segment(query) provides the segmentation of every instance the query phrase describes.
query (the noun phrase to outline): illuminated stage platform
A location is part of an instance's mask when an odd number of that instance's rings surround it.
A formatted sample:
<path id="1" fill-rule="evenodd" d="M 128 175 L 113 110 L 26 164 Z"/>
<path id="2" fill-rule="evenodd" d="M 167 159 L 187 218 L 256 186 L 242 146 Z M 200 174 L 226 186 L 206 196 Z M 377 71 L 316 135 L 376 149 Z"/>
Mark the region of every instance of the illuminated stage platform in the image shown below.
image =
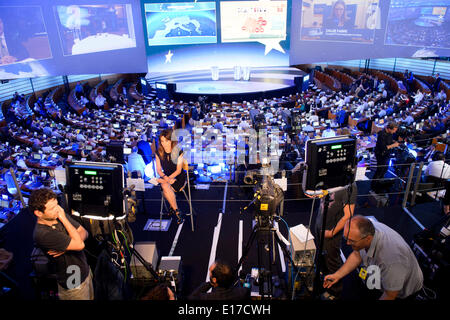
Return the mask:
<path id="1" fill-rule="evenodd" d="M 285 96 L 290 94 L 294 94 L 297 90 L 294 78 L 305 75 L 305 73 L 299 69 L 288 67 L 267 67 L 265 68 L 251 68 L 249 81 L 234 79 L 234 69 L 224 69 L 218 70 L 218 80 L 212 80 L 212 74 L 211 70 L 194 71 L 180 73 L 162 74 L 148 74 L 146 78 L 153 86 L 156 82 L 173 83 L 177 86 L 172 98 L 185 101 L 197 101 L 198 96 L 207 96 L 209 101 L 221 102 L 224 101 L 228 102 L 242 100 L 250 100 Z"/>

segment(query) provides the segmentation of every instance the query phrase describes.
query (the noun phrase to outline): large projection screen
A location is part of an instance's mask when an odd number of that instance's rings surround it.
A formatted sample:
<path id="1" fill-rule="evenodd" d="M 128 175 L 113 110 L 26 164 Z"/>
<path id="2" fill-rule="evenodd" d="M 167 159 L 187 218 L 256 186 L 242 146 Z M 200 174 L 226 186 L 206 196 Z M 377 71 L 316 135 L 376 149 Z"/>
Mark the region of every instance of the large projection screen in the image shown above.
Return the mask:
<path id="1" fill-rule="evenodd" d="M 304 0 L 293 2 L 292 13 L 290 60 L 290 65 L 308 63 L 356 59 L 404 57 L 431 57 L 450 56 L 450 0 L 333 0 Z"/>
<path id="2" fill-rule="evenodd" d="M 0 48 L 0 79 L 57 75 L 112 73 L 134 73 L 147 71 L 145 47 L 143 36 L 142 20 L 139 0 L 114 0 L 98 1 L 70 0 L 1 0 L 0 5 L 0 37 L 2 42 Z"/>

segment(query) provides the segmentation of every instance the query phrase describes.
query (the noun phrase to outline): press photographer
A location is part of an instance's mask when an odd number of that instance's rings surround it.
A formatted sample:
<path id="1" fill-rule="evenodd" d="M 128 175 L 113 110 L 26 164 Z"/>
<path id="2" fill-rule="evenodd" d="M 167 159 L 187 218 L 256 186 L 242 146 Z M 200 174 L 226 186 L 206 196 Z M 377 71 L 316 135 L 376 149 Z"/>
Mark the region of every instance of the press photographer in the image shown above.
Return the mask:
<path id="1" fill-rule="evenodd" d="M 398 130 L 398 124 L 394 122 L 389 122 L 383 130 L 378 133 L 377 141 L 375 148 L 375 154 L 377 162 L 377 167 L 374 175 L 372 179 L 371 188 L 375 193 L 379 193 L 381 191 L 383 183 L 379 180 L 383 179 L 388 170 L 389 161 L 391 154 L 392 149 L 397 147 L 400 145 L 398 141 L 394 141 L 393 136 Z"/>

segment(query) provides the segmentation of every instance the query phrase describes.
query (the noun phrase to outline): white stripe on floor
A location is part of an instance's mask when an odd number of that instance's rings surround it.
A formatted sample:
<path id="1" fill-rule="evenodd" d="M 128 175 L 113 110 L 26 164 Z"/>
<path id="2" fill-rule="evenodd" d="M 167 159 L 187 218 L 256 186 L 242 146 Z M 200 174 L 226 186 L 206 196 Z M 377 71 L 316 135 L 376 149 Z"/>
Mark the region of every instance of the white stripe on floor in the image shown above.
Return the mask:
<path id="1" fill-rule="evenodd" d="M 403 208 L 403 209 L 410 217 L 419 227 L 419 229 L 420 227 L 423 231 L 425 228 L 417 219 L 407 208 Z"/>
<path id="2" fill-rule="evenodd" d="M 178 226 L 177 232 L 174 239 L 169 255 L 170 256 L 172 256 L 178 241 L 179 235 L 181 232 L 182 228 L 184 224 L 184 222 L 182 223 Z"/>
<path id="3" fill-rule="evenodd" d="M 243 220 L 239 220 L 239 227 L 238 244 L 238 262 L 239 262 L 242 256 L 242 252 L 243 238 Z M 238 271 L 238 275 L 242 269 L 242 265 L 241 265 Z"/>
<path id="4" fill-rule="evenodd" d="M 227 192 L 228 182 L 227 182 L 225 186 L 224 197 L 223 203 L 222 212 L 219 213 L 218 220 L 216 227 L 214 229 L 213 239 L 212 244 L 209 261 L 207 274 L 206 278 L 206 282 L 209 282 L 209 266 L 211 266 L 214 262 L 216 258 L 216 255 L 217 245 L 220 233 L 223 214 L 224 211 L 225 213 L 225 208 Z"/>

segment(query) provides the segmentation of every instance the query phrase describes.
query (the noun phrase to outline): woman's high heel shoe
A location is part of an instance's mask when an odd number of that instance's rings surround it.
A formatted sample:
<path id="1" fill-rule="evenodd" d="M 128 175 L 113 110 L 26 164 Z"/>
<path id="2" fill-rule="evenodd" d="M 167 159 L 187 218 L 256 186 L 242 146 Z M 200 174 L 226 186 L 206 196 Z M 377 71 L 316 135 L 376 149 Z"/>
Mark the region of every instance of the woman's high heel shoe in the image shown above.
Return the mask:
<path id="1" fill-rule="evenodd" d="M 182 216 L 181 211 L 180 213 L 179 209 L 177 209 L 174 211 L 177 218 L 177 224 L 182 224 L 184 222 L 184 218 Z"/>

